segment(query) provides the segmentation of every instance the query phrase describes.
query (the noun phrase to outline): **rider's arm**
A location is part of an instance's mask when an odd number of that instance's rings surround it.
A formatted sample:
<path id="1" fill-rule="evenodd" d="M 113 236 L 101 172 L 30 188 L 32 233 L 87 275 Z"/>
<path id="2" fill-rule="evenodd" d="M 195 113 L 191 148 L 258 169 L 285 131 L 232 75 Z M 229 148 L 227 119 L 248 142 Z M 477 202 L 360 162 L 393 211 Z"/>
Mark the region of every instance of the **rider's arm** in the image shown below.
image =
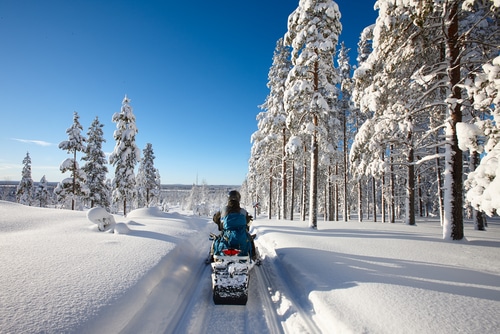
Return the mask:
<path id="1" fill-rule="evenodd" d="M 218 230 L 221 231 L 222 231 L 221 216 L 221 212 L 219 211 L 214 214 L 213 219 L 214 223 L 216 223 L 218 227 Z"/>

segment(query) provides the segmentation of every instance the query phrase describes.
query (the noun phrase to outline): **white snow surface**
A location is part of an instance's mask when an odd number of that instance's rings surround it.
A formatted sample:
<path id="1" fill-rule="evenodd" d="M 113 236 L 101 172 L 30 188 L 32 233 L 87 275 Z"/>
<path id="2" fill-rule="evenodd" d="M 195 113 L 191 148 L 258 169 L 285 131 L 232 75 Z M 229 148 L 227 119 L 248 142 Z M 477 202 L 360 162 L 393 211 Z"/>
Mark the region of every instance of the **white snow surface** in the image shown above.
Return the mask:
<path id="1" fill-rule="evenodd" d="M 264 259 L 261 266 L 255 266 L 250 273 L 249 300 L 246 306 L 214 305 L 211 298 L 210 266 L 203 264 L 210 244 L 207 235 L 217 230 L 210 218 L 178 212 L 165 213 L 155 208 L 134 210 L 126 217 L 114 215 L 120 231 L 99 232 L 96 225 L 87 219 L 86 212 L 30 207 L 0 200 L 0 333 L 174 333 L 178 332 L 269 333 L 500 333 L 500 222 L 490 219 L 488 231 L 475 231 L 471 222 L 465 225 L 466 240 L 460 242 L 442 240 L 442 228 L 436 219 L 418 220 L 417 226 L 369 222 L 318 222 L 318 230 L 307 228 L 307 222 L 270 220 L 260 217 L 254 221 L 252 232 L 258 235 L 256 243 Z"/>

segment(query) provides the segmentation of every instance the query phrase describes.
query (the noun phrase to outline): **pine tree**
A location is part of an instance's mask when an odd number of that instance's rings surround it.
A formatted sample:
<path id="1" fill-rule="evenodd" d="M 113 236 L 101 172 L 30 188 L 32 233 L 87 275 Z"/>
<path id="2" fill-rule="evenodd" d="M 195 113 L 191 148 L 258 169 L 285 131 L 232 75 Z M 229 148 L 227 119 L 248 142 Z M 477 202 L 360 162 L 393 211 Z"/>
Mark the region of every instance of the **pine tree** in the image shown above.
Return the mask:
<path id="1" fill-rule="evenodd" d="M 35 199 L 39 204 L 40 207 L 46 207 L 49 201 L 48 186 L 48 184 L 45 175 L 41 178 L 41 179 L 36 189 L 35 194 Z"/>
<path id="2" fill-rule="evenodd" d="M 439 3 L 420 5 L 416 7 L 417 18 L 424 24 L 434 23 L 438 17 L 439 29 L 435 29 L 436 35 L 433 40 L 441 42 L 443 50 L 443 60 L 438 64 L 430 63 L 420 71 L 420 78 L 438 77 L 438 72 L 432 68 L 439 67 L 443 69 L 439 74 L 440 78 L 445 78 L 446 96 L 444 100 L 446 109 L 445 136 L 444 198 L 443 239 L 461 240 L 464 236 L 463 163 L 465 156 L 459 146 L 459 136 L 458 129 L 461 123 L 476 118 L 473 112 L 469 115 L 468 100 L 474 100 L 475 96 L 467 96 L 470 91 L 464 90 L 463 83 L 481 72 L 481 67 L 498 55 L 498 46 L 500 42 L 499 8 L 499 4 L 491 1 L 478 0 L 466 1 L 450 0 Z M 420 79 L 424 86 L 429 86 L 429 80 Z M 475 153 L 471 152 L 473 158 Z"/>
<path id="3" fill-rule="evenodd" d="M 102 145 L 105 141 L 103 134 L 103 124 L 100 123 L 98 117 L 96 117 L 89 128 L 87 135 L 87 145 L 84 156 L 81 158 L 86 162 L 82 169 L 87 174 L 87 186 L 89 189 L 89 195 L 86 199 L 90 201 L 90 206 L 91 208 L 97 205 L 109 209 L 110 203 L 110 190 L 106 183 L 106 176 L 108 172 L 106 156 L 102 149 Z"/>
<path id="4" fill-rule="evenodd" d="M 155 187 L 151 190 L 151 194 L 155 204 L 160 206 L 163 199 L 162 196 L 162 192 L 161 177 L 160 173 L 158 169 L 155 169 Z"/>
<path id="5" fill-rule="evenodd" d="M 288 31 L 285 36 L 285 44 L 292 46 L 292 59 L 293 67 L 288 76 L 285 95 L 285 109 L 288 114 L 289 124 L 295 124 L 294 128 L 310 137 L 311 145 L 309 150 L 311 156 L 309 204 L 309 226 L 317 229 L 318 193 L 318 182 L 320 146 L 328 147 L 321 142 L 328 142 L 326 135 L 326 129 L 332 115 L 332 106 L 327 102 L 337 95 L 335 86 L 338 82 L 338 78 L 334 70 L 333 59 L 338 38 L 341 31 L 340 14 L 337 4 L 330 0 L 301 0 L 297 9 L 288 18 Z"/>
<path id="6" fill-rule="evenodd" d="M 498 121 L 500 114 L 500 58 L 498 54 L 498 46 L 500 42 L 500 4 L 489 1 L 469 1 L 465 7 L 466 17 L 461 29 L 465 42 L 468 47 L 462 58 L 468 72 L 464 80 L 463 87 L 468 97 L 464 104 L 470 108 L 474 118 L 474 124 L 479 135 L 471 139 L 476 145 L 468 147 L 471 155 L 475 160 L 464 186 L 467 191 L 466 196 L 467 203 L 480 212 L 475 212 L 475 228 L 479 230 L 485 230 L 485 218 L 480 214 L 484 213 L 490 216 L 496 215 L 500 210 L 495 194 L 497 187 L 499 153 L 500 149 L 500 125 Z M 477 166 L 477 160 L 480 155 L 484 156 Z"/>
<path id="7" fill-rule="evenodd" d="M 127 213 L 127 200 L 132 201 L 136 198 L 136 183 L 134 169 L 140 158 L 140 151 L 135 142 L 135 137 L 138 131 L 136 125 L 132 107 L 129 104 L 130 101 L 126 95 L 122 102 L 121 112 L 113 114 L 112 121 L 116 123 L 116 129 L 114 133 L 114 138 L 116 142 L 114 150 L 110 156 L 109 161 L 115 168 L 115 176 L 113 180 L 113 200 L 116 202 L 123 201 L 123 210 L 125 217 Z"/>
<path id="8" fill-rule="evenodd" d="M 75 202 L 77 198 L 88 195 L 89 191 L 85 183 L 86 181 L 86 174 L 80 169 L 76 158 L 77 156 L 77 152 L 85 152 L 86 148 L 85 141 L 86 143 L 86 138 L 80 134 L 83 129 L 80 123 L 78 114 L 75 110 L 73 117 L 73 125 L 65 131 L 68 135 L 68 140 L 64 141 L 59 144 L 59 149 L 66 150 L 69 154 L 73 154 L 72 158 L 67 159 L 61 164 L 60 169 L 62 173 L 69 171 L 71 172 L 71 186 L 67 181 L 63 181 L 60 186 L 65 189 L 67 194 L 71 197 L 71 207 L 73 211 L 75 208 Z"/>
<path id="9" fill-rule="evenodd" d="M 373 50 L 355 73 L 356 82 L 355 101 L 371 118 L 369 126 L 362 127 L 352 151 L 352 156 L 358 160 L 358 171 L 364 173 L 362 169 L 381 179 L 382 184 L 386 185 L 386 175 L 389 181 L 389 187 L 382 186 L 382 200 L 389 199 L 390 221 L 394 223 L 400 195 L 396 193 L 400 187 L 396 187 L 396 179 L 405 181 L 405 221 L 412 226 L 415 222 L 415 210 L 416 150 L 419 149 L 418 156 L 435 155 L 428 147 L 436 147 L 436 143 L 430 140 L 438 127 L 428 128 L 432 121 L 431 114 L 443 109 L 442 102 L 435 102 L 445 97 L 438 94 L 425 94 L 425 88 L 419 85 L 414 75 L 419 68 L 440 59 L 441 46 L 428 42 L 436 37 L 433 29 L 423 29 L 414 13 L 415 9 L 408 4 L 381 0 L 378 4 L 380 10 L 379 17 L 373 29 Z M 382 219 L 385 219 L 385 202 Z M 406 168 L 406 175 L 402 173 Z"/>
<path id="10" fill-rule="evenodd" d="M 23 161 L 23 165 L 24 164 L 22 172 L 22 177 L 16 191 L 16 198 L 18 203 L 31 206 L 33 197 L 34 186 L 31 173 L 31 159 L 28 151 Z"/>
<path id="11" fill-rule="evenodd" d="M 349 169 L 348 162 L 349 133 L 348 126 L 348 122 L 351 112 L 351 108 L 350 103 L 352 86 L 351 73 L 351 68 L 348 55 L 349 49 L 345 47 L 344 43 L 341 43 L 338 59 L 339 68 L 339 72 L 341 80 L 341 88 L 340 109 L 342 124 L 342 143 L 343 177 L 343 184 L 344 202 L 343 200 L 344 221 L 347 222 L 348 212 L 348 200 L 349 202 L 348 193 L 348 173 Z M 359 218 L 362 218 L 361 204 L 359 200 L 358 205 L 358 210 Z"/>
<path id="12" fill-rule="evenodd" d="M 256 180 L 258 175 L 260 182 L 268 179 L 270 189 L 266 192 L 268 197 L 268 211 L 270 217 L 272 213 L 272 209 L 273 189 L 272 185 L 278 170 L 282 171 L 279 179 L 281 191 L 279 191 L 281 199 L 280 203 L 280 207 L 277 211 L 280 218 L 286 219 L 287 201 L 287 160 L 285 148 L 289 136 L 289 132 L 286 126 L 286 116 L 283 101 L 285 82 L 291 67 L 290 54 L 290 49 L 283 45 L 283 40 L 279 39 L 276 44 L 273 57 L 273 62 L 268 75 L 269 80 L 267 85 L 270 91 L 264 104 L 260 106 L 264 111 L 258 114 L 257 118 L 258 122 L 258 129 L 252 136 L 252 156 L 250 159 L 251 170 L 258 174 L 250 176 L 250 180 Z"/>
<path id="13" fill-rule="evenodd" d="M 155 157 L 151 143 L 147 143 L 143 151 L 143 157 L 139 166 L 137 177 L 138 193 L 138 199 L 144 199 L 144 203 L 139 203 L 139 207 L 145 206 L 148 207 L 157 196 L 159 192 L 158 182 L 159 178 L 159 174 L 158 170 L 154 167 L 154 161 Z"/>
<path id="14" fill-rule="evenodd" d="M 405 216 L 410 225 L 415 219 L 415 181 L 426 175 L 419 170 L 435 170 L 439 205 L 443 207 L 443 238 L 458 240 L 463 238 L 463 201 L 462 196 L 463 156 L 458 144 L 457 126 L 468 118 L 463 83 L 471 74 L 471 67 L 477 69 L 477 64 L 483 64 L 499 51 L 493 46 L 498 45 L 498 9 L 489 1 L 451 1 L 395 2 L 391 0 L 381 0 L 376 3 L 380 11 L 374 30 L 373 51 L 356 72 L 356 88 L 354 99 L 371 118 L 361 127 L 351 152 L 351 158 L 359 159 L 358 170 L 371 173 L 380 173 L 383 190 L 386 175 L 389 171 L 391 188 L 382 199 L 391 198 L 392 212 L 397 204 L 394 199 L 400 197 L 394 185 L 394 177 L 405 181 L 407 209 Z M 445 164 L 444 201 L 441 195 L 441 151 L 438 145 L 445 146 Z M 472 4 L 477 12 L 472 15 L 463 9 Z M 399 166 L 406 166 L 407 174 L 401 174 Z M 430 164 L 431 156 L 436 162 L 434 167 Z M 489 27 L 489 32 L 483 32 L 485 27 Z M 446 126 L 445 137 L 441 131 Z"/>

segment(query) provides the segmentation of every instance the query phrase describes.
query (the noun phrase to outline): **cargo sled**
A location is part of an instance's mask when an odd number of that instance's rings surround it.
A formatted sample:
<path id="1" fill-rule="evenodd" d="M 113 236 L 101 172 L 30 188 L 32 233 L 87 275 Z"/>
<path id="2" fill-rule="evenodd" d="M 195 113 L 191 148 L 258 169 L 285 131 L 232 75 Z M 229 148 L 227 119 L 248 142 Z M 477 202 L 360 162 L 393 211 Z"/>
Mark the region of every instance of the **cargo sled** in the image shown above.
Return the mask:
<path id="1" fill-rule="evenodd" d="M 215 304 L 246 305 L 248 298 L 248 292 L 249 272 L 254 265 L 249 256 L 238 256 L 241 250 L 235 249 L 223 249 L 223 255 L 214 255 L 212 265 L 212 280 L 213 300 Z"/>

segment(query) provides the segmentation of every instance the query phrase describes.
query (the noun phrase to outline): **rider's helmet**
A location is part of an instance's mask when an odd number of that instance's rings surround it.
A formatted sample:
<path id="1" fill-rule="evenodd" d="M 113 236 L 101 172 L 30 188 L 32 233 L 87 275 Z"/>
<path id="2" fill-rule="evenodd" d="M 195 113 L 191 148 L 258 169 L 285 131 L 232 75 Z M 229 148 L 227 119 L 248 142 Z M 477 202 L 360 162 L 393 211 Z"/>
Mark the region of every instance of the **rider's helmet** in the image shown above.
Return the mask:
<path id="1" fill-rule="evenodd" d="M 233 190 L 229 192 L 228 197 L 228 201 L 235 201 L 240 202 L 241 198 L 241 196 L 239 192 L 235 190 Z"/>

